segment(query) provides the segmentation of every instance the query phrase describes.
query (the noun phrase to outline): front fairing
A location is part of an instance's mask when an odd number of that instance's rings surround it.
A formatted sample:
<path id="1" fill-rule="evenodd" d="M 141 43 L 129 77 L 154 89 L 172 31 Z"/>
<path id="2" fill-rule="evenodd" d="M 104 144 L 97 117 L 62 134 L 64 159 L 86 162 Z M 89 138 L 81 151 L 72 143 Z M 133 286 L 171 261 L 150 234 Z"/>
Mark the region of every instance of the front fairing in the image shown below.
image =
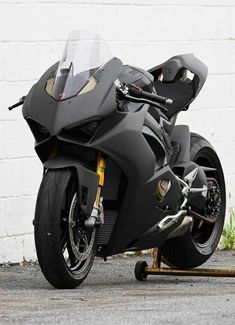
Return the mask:
<path id="1" fill-rule="evenodd" d="M 122 69 L 122 62 L 117 58 L 113 58 L 101 68 L 97 77 L 98 81 L 96 87 L 87 93 L 60 101 L 53 99 L 45 90 L 46 81 L 55 75 L 59 63 L 57 63 L 47 70 L 37 83 L 33 86 L 26 98 L 26 100 L 23 106 L 23 115 L 26 120 L 31 119 L 44 126 L 48 131 L 51 136 L 55 136 L 64 128 L 69 128 L 69 126 L 79 125 L 94 117 L 99 117 L 104 118 L 116 110 L 116 91 L 114 83 Z"/>

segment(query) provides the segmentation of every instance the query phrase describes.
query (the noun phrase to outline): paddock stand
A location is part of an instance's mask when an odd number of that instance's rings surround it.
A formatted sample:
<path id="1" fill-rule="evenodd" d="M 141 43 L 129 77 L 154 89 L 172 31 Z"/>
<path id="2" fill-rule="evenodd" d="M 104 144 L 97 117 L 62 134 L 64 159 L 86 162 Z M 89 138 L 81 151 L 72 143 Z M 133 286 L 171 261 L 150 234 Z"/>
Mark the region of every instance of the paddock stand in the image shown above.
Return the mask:
<path id="1" fill-rule="evenodd" d="M 200 268 L 192 269 L 176 269 L 169 267 L 161 267 L 161 253 L 159 248 L 153 248 L 153 266 L 151 267 L 148 266 L 147 262 L 143 261 L 138 261 L 135 266 L 135 276 L 138 281 L 145 281 L 148 275 L 164 275 L 185 276 L 189 276 L 210 277 L 235 277 L 235 268 L 231 269 L 227 268 L 223 269 L 204 269 Z"/>

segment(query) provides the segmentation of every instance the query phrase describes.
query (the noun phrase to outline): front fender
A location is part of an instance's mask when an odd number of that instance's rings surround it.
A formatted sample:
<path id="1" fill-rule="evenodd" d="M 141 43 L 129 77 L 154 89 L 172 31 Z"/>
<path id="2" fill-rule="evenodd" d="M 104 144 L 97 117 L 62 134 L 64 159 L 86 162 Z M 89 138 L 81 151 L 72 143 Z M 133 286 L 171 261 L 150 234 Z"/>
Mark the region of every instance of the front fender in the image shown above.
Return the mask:
<path id="1" fill-rule="evenodd" d="M 75 169 L 77 174 L 79 187 L 79 198 L 81 207 L 83 211 L 86 215 L 91 215 L 95 200 L 99 183 L 99 175 L 89 169 L 80 161 L 73 157 L 59 156 L 60 157 L 55 157 L 51 159 L 44 162 L 44 169 L 54 169 L 71 168 L 71 167 Z"/>

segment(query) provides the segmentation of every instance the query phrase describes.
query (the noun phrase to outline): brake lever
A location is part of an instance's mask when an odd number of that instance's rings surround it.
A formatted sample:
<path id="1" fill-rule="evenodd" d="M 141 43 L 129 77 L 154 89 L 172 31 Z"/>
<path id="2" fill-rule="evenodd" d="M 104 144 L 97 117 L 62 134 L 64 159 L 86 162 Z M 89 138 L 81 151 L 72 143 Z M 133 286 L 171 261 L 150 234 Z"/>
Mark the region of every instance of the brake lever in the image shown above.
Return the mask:
<path id="1" fill-rule="evenodd" d="M 21 97 L 19 100 L 20 101 L 15 104 L 9 107 L 8 106 L 8 110 L 12 110 L 17 107 L 24 104 L 24 102 L 26 98 L 26 96 Z"/>
<path id="2" fill-rule="evenodd" d="M 148 99 L 131 96 L 129 93 L 129 89 L 127 85 L 125 83 L 121 83 L 119 79 L 118 78 L 115 82 L 116 89 L 119 94 L 120 94 L 122 98 L 129 100 L 133 102 L 141 103 L 145 103 L 155 107 L 159 109 L 164 113 L 167 113 L 168 110 L 163 106 L 160 104 L 155 102 Z"/>
<path id="3" fill-rule="evenodd" d="M 169 98 L 161 96 L 157 94 L 145 91 L 141 88 L 138 86 L 134 84 L 130 84 L 128 88 L 129 94 L 135 97 L 143 98 L 157 103 L 159 104 L 170 105 L 173 103 L 173 100 Z"/>

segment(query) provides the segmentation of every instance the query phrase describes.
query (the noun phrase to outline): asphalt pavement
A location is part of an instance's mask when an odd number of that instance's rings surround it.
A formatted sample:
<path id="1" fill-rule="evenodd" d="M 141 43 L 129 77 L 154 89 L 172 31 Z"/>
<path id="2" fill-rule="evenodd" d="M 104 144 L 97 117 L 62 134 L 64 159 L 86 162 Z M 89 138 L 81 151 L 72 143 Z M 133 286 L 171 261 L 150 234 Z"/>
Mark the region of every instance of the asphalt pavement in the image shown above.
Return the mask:
<path id="1" fill-rule="evenodd" d="M 79 288 L 72 290 L 56 290 L 48 284 L 41 273 L 39 266 L 35 264 L 23 266 L 0 266 L 0 324 L 120 324 L 191 324 L 214 324 L 235 324 L 235 278 L 182 277 L 161 275 L 155 276 L 149 276 L 145 282 L 136 281 L 134 275 L 134 268 L 136 261 L 142 259 L 151 264 L 151 256 L 143 257 L 114 257 L 105 262 L 97 258 L 89 275 Z M 235 267 L 235 252 L 216 252 L 204 267 Z"/>

